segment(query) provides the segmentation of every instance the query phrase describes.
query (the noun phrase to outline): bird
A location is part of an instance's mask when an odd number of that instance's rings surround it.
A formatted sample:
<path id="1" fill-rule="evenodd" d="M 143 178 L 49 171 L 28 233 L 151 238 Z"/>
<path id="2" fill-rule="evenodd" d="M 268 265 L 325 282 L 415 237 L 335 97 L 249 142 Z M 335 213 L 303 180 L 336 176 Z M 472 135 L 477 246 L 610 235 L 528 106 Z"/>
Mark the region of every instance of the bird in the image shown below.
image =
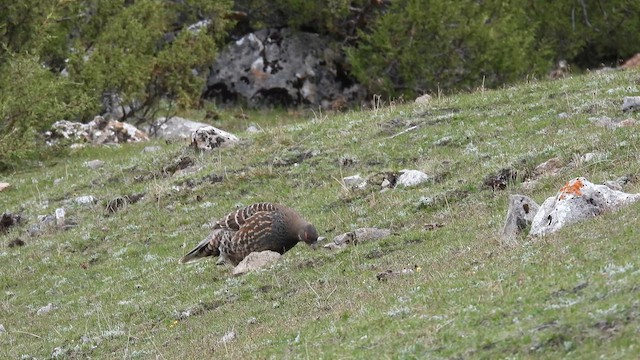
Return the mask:
<path id="1" fill-rule="evenodd" d="M 216 222 L 210 234 L 202 240 L 199 244 L 180 259 L 180 263 L 187 263 L 207 256 L 219 256 L 217 264 L 230 263 L 235 266 L 251 253 L 269 250 L 283 254 L 295 246 L 298 242 L 302 241 L 313 247 L 317 244 L 318 234 L 316 228 L 293 209 L 277 203 L 262 202 L 249 205 L 231 212 Z"/>

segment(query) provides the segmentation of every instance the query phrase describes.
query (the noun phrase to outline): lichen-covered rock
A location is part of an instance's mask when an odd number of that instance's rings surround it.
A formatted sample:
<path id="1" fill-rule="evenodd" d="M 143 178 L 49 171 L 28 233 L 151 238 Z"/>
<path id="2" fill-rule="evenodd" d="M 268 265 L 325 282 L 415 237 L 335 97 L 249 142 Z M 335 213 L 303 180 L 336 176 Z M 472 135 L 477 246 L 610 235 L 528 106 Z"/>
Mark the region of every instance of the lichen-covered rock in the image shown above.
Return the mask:
<path id="1" fill-rule="evenodd" d="M 563 227 L 601 214 L 606 211 L 611 211 L 640 200 L 640 194 L 630 194 L 615 190 L 603 185 L 593 184 L 583 177 L 579 177 L 569 181 L 559 191 L 556 196 L 548 198 L 541 206 L 532 223 L 530 234 L 536 236 L 541 236 L 555 232 Z"/>
<path id="2" fill-rule="evenodd" d="M 254 271 L 265 268 L 275 263 L 282 256 L 278 253 L 273 251 L 268 251 L 255 252 L 251 253 L 244 258 L 233 270 L 233 275 L 236 276 L 244 274 L 249 272 Z"/>
<path id="3" fill-rule="evenodd" d="M 208 124 L 194 121 L 175 116 L 168 119 L 165 117 L 160 117 L 147 128 L 147 133 L 153 136 L 161 139 L 170 140 L 190 139 L 195 131 L 202 128 L 211 126 Z"/>
<path id="4" fill-rule="evenodd" d="M 50 130 L 45 132 L 45 142 L 49 145 L 59 144 L 61 140 L 69 140 L 79 142 L 88 142 L 95 145 L 114 144 L 132 142 L 148 141 L 149 139 L 147 135 L 132 125 L 127 123 L 113 120 L 108 120 L 101 116 L 96 116 L 92 121 L 86 124 L 61 120 L 53 124 Z"/>
<path id="5" fill-rule="evenodd" d="M 505 223 L 502 233 L 502 242 L 509 245 L 515 244 L 517 238 L 532 222 L 539 209 L 539 205 L 532 199 L 526 196 L 525 195 L 509 195 L 509 206 Z"/>
<path id="6" fill-rule="evenodd" d="M 197 150 L 206 151 L 221 147 L 229 147 L 234 145 L 239 142 L 239 138 L 236 136 L 223 130 L 210 126 L 204 127 L 195 130 L 192 134 L 192 141 L 191 145 Z"/>
<path id="7" fill-rule="evenodd" d="M 224 102 L 235 102 L 239 100 L 251 106 L 260 107 L 310 105 L 336 110 L 351 102 L 357 102 L 364 98 L 364 89 L 353 80 L 346 72 L 346 62 L 343 55 L 333 47 L 331 41 L 316 34 L 284 29 L 263 29 L 247 35 L 222 50 L 212 66 L 203 97 Z"/>

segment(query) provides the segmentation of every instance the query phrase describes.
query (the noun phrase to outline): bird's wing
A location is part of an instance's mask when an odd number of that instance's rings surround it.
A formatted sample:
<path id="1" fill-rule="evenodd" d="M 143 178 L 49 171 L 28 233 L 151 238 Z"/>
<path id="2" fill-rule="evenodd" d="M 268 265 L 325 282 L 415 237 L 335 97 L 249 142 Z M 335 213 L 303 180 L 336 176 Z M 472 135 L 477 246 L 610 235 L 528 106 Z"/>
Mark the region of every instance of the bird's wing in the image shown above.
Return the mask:
<path id="1" fill-rule="evenodd" d="M 247 218 L 237 232 L 233 236 L 231 240 L 232 244 L 247 244 L 258 241 L 264 237 L 272 234 L 273 230 L 278 230 L 273 227 L 275 212 L 271 211 L 260 211 Z"/>
<path id="2" fill-rule="evenodd" d="M 252 217 L 258 213 L 263 212 L 271 212 L 276 210 L 276 207 L 270 203 L 256 203 L 234 211 L 228 214 L 223 218 L 221 219 L 215 224 L 213 229 L 226 229 L 238 231 Z"/>

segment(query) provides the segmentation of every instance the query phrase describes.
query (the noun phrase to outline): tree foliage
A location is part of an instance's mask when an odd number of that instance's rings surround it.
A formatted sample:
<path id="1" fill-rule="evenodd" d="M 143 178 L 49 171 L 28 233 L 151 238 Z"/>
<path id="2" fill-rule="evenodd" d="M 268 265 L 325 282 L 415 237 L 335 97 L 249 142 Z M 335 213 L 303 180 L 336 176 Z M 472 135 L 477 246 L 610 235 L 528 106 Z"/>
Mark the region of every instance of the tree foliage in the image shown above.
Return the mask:
<path id="1" fill-rule="evenodd" d="M 0 166 L 16 159 L 29 157 L 37 153 L 34 134 L 62 118 L 89 119 L 99 113 L 103 97 L 108 94 L 116 94 L 124 105 L 136 103 L 143 117 L 150 116 L 157 109 L 161 99 L 166 99 L 179 106 L 193 106 L 198 102 L 205 78 L 197 70 L 202 69 L 214 59 L 217 48 L 226 34 L 227 21 L 223 18 L 231 5 L 230 1 L 185 0 L 180 1 L 147 0 L 125 1 L 97 0 L 69 0 L 19 1 L 0 0 L 0 86 L 3 90 L 3 96 L 0 100 Z M 201 27 L 189 29 L 188 26 L 202 20 Z M 66 76 L 59 73 L 64 67 Z"/>

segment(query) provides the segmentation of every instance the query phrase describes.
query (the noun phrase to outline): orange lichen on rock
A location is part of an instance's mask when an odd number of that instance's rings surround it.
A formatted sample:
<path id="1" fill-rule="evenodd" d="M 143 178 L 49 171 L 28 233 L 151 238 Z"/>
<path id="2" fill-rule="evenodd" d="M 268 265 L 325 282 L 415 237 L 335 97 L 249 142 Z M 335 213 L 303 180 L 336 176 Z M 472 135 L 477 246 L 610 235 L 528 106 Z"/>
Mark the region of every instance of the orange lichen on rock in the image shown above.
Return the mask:
<path id="1" fill-rule="evenodd" d="M 565 199 L 567 195 L 581 196 L 582 194 L 581 190 L 584 186 L 584 183 L 578 178 L 579 179 L 575 179 L 568 182 L 560 189 L 559 194 L 560 192 L 559 200 L 563 200 Z"/>

